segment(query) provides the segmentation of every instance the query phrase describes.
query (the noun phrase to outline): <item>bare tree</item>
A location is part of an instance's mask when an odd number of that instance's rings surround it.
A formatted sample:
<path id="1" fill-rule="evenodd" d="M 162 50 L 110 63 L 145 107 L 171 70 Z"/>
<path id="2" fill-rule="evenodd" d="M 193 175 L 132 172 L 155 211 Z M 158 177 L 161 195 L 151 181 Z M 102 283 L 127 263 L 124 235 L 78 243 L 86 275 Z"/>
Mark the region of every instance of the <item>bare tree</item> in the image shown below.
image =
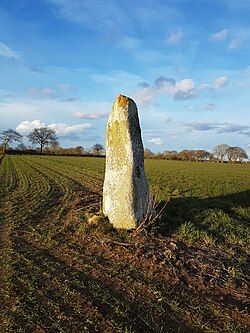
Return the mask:
<path id="1" fill-rule="evenodd" d="M 6 130 L 4 130 L 0 135 L 0 139 L 2 140 L 3 154 L 8 147 L 10 143 L 14 141 L 21 142 L 22 138 L 22 135 L 17 132 L 17 131 L 10 129 Z"/>
<path id="2" fill-rule="evenodd" d="M 229 161 L 230 162 L 234 162 L 236 159 L 236 152 L 235 147 L 228 147 L 226 150 L 226 154 Z"/>
<path id="3" fill-rule="evenodd" d="M 188 161 L 189 159 L 189 161 L 193 159 L 193 160 L 195 159 L 195 155 L 194 150 L 190 150 L 184 149 L 186 150 L 183 150 L 178 153 L 178 157 L 185 161 Z"/>
<path id="4" fill-rule="evenodd" d="M 248 155 L 244 149 L 240 147 L 236 147 L 237 149 L 238 156 L 237 156 L 239 161 L 242 161 L 244 159 L 248 159 Z"/>
<path id="5" fill-rule="evenodd" d="M 17 147 L 15 148 L 20 151 L 25 151 L 27 149 L 25 145 L 23 143 L 19 143 Z"/>
<path id="6" fill-rule="evenodd" d="M 154 153 L 149 149 L 147 147 L 144 151 L 144 158 L 147 158 L 145 159 L 149 158 L 153 158 L 154 157 Z"/>
<path id="7" fill-rule="evenodd" d="M 211 153 L 210 153 L 207 151 L 203 149 L 198 149 L 200 150 L 195 150 L 194 153 L 194 155 L 196 162 L 199 161 L 206 161 L 206 160 L 211 158 Z"/>
<path id="8" fill-rule="evenodd" d="M 99 155 L 104 149 L 103 145 L 96 143 L 92 148 L 95 155 Z"/>
<path id="9" fill-rule="evenodd" d="M 248 158 L 248 156 L 246 152 L 243 148 L 236 146 L 234 147 L 228 147 L 226 150 L 226 152 L 229 162 L 243 161 L 241 160 L 246 159 Z"/>
<path id="10" fill-rule="evenodd" d="M 219 161 L 223 163 L 224 159 L 224 157 L 225 157 L 227 153 L 226 152 L 229 147 L 227 144 L 220 144 L 216 146 L 213 151 L 215 156 L 218 158 L 218 163 Z"/>
<path id="11" fill-rule="evenodd" d="M 167 150 L 163 152 L 164 158 L 168 160 L 171 160 L 178 159 L 178 152 L 174 150 Z"/>
<path id="12" fill-rule="evenodd" d="M 75 149 L 77 154 L 79 155 L 83 155 L 84 153 L 84 148 L 81 146 L 77 146 Z"/>
<path id="13" fill-rule="evenodd" d="M 50 145 L 57 144 L 58 142 L 56 135 L 56 132 L 52 129 L 46 127 L 42 127 L 40 128 L 36 128 L 31 132 L 29 133 L 28 137 L 29 141 L 33 144 L 39 144 L 40 148 L 40 151 L 42 155 L 42 153 L 44 146 L 48 146 Z"/>

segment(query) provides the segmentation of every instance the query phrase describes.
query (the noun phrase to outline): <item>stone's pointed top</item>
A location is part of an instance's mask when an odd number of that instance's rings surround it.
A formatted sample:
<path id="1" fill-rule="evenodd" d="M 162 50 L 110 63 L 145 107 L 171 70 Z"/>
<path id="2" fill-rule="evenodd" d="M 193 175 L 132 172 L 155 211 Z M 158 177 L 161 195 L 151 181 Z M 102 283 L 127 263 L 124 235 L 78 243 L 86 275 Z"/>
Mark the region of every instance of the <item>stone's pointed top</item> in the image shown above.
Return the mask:
<path id="1" fill-rule="evenodd" d="M 115 103 L 116 101 L 118 105 L 118 106 L 123 108 L 124 107 L 128 104 L 128 99 L 129 101 L 128 97 L 125 96 L 120 94 L 116 99 Z"/>
<path id="2" fill-rule="evenodd" d="M 130 98 L 124 95 L 120 94 L 121 95 L 118 95 L 114 102 L 114 104 L 119 105 L 117 106 L 122 108 L 126 107 L 129 103 L 130 102 L 134 103 L 134 101 Z"/>
<path id="3" fill-rule="evenodd" d="M 121 107 L 125 107 L 126 106 L 128 102 L 128 98 L 126 96 L 120 95 L 119 94 L 118 101 L 118 105 Z"/>

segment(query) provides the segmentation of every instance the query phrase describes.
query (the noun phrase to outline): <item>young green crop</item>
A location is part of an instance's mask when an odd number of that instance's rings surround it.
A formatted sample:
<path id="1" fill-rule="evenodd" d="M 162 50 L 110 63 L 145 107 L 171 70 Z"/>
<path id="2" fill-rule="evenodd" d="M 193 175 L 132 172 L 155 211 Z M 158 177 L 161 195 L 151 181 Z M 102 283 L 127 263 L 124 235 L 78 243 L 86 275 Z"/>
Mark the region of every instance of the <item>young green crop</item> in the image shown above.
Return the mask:
<path id="1" fill-rule="evenodd" d="M 100 214 L 105 162 L 103 158 L 47 156 L 11 156 L 5 155 L 0 168 L 0 324 L 3 332 L 195 332 L 248 332 L 249 315 L 247 308 L 249 297 L 249 246 L 250 166 L 246 165 L 149 160 L 145 161 L 146 172 L 151 191 L 157 194 L 157 200 L 161 202 L 159 208 L 167 202 L 166 208 L 155 225 L 154 232 L 147 238 L 134 238 L 133 233 L 114 230 Z"/>

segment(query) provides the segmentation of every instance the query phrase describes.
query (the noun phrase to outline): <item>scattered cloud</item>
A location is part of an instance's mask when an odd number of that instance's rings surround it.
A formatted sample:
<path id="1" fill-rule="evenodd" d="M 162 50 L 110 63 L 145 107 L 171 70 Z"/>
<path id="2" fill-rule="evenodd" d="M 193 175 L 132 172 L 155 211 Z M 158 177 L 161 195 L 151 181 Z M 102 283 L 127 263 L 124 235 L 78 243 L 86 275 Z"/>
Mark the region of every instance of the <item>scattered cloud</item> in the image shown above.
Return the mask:
<path id="1" fill-rule="evenodd" d="M 209 103 L 203 106 L 203 110 L 205 110 L 210 111 L 215 109 L 216 108 L 215 104 L 211 103 Z"/>
<path id="2" fill-rule="evenodd" d="M 30 121 L 26 120 L 22 122 L 16 127 L 16 131 L 20 132 L 21 134 L 26 135 L 36 128 L 45 127 L 45 126 L 52 129 L 56 131 L 56 134 L 60 137 L 72 136 L 72 135 L 76 136 L 85 132 L 85 130 L 90 128 L 92 125 L 88 123 L 83 123 L 74 125 L 70 125 L 63 123 L 52 123 L 47 125 L 47 126 L 40 120 L 36 120 Z"/>
<path id="3" fill-rule="evenodd" d="M 116 29 L 126 27 L 128 28 L 132 24 L 129 18 L 126 14 L 114 1 L 110 0 L 106 0 L 105 4 L 104 6 L 103 0 L 88 1 L 72 0 L 71 1 L 65 0 L 46 0 L 50 3 L 55 6 L 56 11 L 54 11 L 55 14 L 73 23 L 82 25 L 87 27 L 93 30 L 101 31 L 102 32 L 108 29 L 110 30 L 116 28 Z"/>
<path id="4" fill-rule="evenodd" d="M 226 76 L 220 76 L 222 77 L 217 77 L 219 78 L 215 79 L 214 84 L 215 89 L 219 89 L 225 86 L 229 83 L 229 78 Z"/>
<path id="5" fill-rule="evenodd" d="M 24 63 L 23 65 L 29 70 L 32 72 L 42 74 L 46 73 L 45 72 L 43 68 L 37 65 L 28 63 Z"/>
<path id="6" fill-rule="evenodd" d="M 7 90 L 1 90 L 0 88 L 0 98 L 5 99 L 14 98 L 15 96 L 15 94 L 14 93 Z"/>
<path id="7" fill-rule="evenodd" d="M 38 66 L 37 65 L 25 62 L 22 57 L 21 52 L 16 51 L 12 49 L 7 45 L 1 42 L 0 43 L 0 57 L 8 58 L 9 59 L 13 61 L 17 64 L 22 66 L 32 72 L 41 73 L 39 74 L 44 73 L 43 69 Z"/>
<path id="8" fill-rule="evenodd" d="M 161 76 L 157 78 L 156 77 L 154 84 L 156 88 L 163 88 L 164 86 L 164 85 L 168 84 L 175 85 L 176 83 L 175 79 L 171 78 L 163 77 L 165 76 Z"/>
<path id="9" fill-rule="evenodd" d="M 185 79 L 178 82 L 176 82 L 175 86 L 176 90 L 174 94 L 174 99 L 177 100 L 184 100 L 188 99 L 193 98 L 196 96 L 196 85 L 193 79 Z"/>
<path id="10" fill-rule="evenodd" d="M 172 32 L 166 40 L 167 43 L 173 45 L 177 44 L 181 42 L 183 38 L 183 33 L 182 31 L 178 31 L 176 32 Z"/>
<path id="11" fill-rule="evenodd" d="M 39 88 L 31 87 L 33 88 L 29 88 L 29 94 L 32 98 L 43 99 L 53 99 L 59 96 L 57 94 L 53 89 L 47 88 Z"/>
<path id="12" fill-rule="evenodd" d="M 8 46 L 5 44 L 1 42 L 0 43 L 0 56 L 14 60 L 20 60 L 21 57 L 19 52 L 17 52 L 13 50 Z"/>
<path id="13" fill-rule="evenodd" d="M 159 76 L 161 77 L 156 78 L 153 85 L 151 86 L 146 82 L 140 82 L 139 85 L 143 88 L 134 93 L 134 97 L 140 106 L 147 106 L 153 103 L 156 98 L 165 94 L 171 96 L 175 100 L 186 100 L 191 99 L 197 97 L 199 91 L 210 90 L 218 90 L 226 86 L 230 81 L 228 76 L 223 76 L 216 78 L 212 84 L 203 84 L 205 83 L 198 84 L 192 79 L 187 78 L 182 80 L 178 81 L 172 78 L 168 78 L 164 76 Z M 207 104 L 207 109 L 213 109 L 215 105 L 211 104 Z"/>
<path id="14" fill-rule="evenodd" d="M 138 85 L 139 87 L 144 88 L 150 87 L 150 84 L 148 82 L 142 81 L 143 82 L 139 82 Z M 249 74 L 250 72 L 250 65 L 249 67 Z"/>
<path id="15" fill-rule="evenodd" d="M 224 29 L 215 33 L 211 34 L 211 39 L 215 41 L 222 41 L 226 39 L 228 34 L 229 29 L 228 31 L 228 29 Z"/>
<path id="16" fill-rule="evenodd" d="M 165 118 L 164 122 L 166 123 L 170 123 L 173 119 L 173 118 L 174 117 L 170 116 L 166 118 Z"/>
<path id="17" fill-rule="evenodd" d="M 72 86 L 69 84 L 68 84 L 63 83 L 59 84 L 59 89 L 63 92 L 68 92 L 72 91 Z"/>
<path id="18" fill-rule="evenodd" d="M 85 119 L 95 119 L 106 118 L 108 115 L 108 113 L 99 113 L 97 112 L 91 113 L 75 112 L 73 116 L 76 118 Z"/>
<path id="19" fill-rule="evenodd" d="M 53 124 L 49 124 L 48 127 L 56 131 L 56 133 L 59 137 L 62 136 L 64 137 L 67 136 L 75 135 L 83 133 L 84 130 L 89 129 L 92 125 L 88 123 L 84 123 L 73 125 L 68 125 L 64 123 L 51 123 Z"/>
<path id="20" fill-rule="evenodd" d="M 227 124 L 225 125 L 220 127 L 217 131 L 217 133 L 221 134 L 224 133 L 232 133 L 241 134 L 245 135 L 250 136 L 250 126 L 241 125 L 235 124 Z"/>
<path id="21" fill-rule="evenodd" d="M 153 86 L 144 85 L 141 90 L 135 92 L 133 96 L 137 102 L 141 106 L 147 106 L 153 103 L 156 97 L 161 96 L 165 94 L 173 97 L 174 100 L 183 100 L 190 99 L 196 97 L 197 89 L 195 82 L 191 79 L 184 79 L 177 82 L 172 78 L 168 78 L 163 76 L 159 76 L 154 82 Z"/>
<path id="22" fill-rule="evenodd" d="M 241 47 L 242 44 L 242 40 L 240 38 L 237 38 L 233 39 L 230 43 L 228 47 L 230 49 L 235 49 Z"/>
<path id="23" fill-rule="evenodd" d="M 159 135 L 163 133 L 168 132 L 168 130 L 156 129 L 150 129 L 146 130 L 143 130 L 143 134 L 147 136 L 152 136 Z"/>
<path id="24" fill-rule="evenodd" d="M 60 98 L 60 102 L 72 102 L 79 101 L 82 99 L 78 96 L 71 96 L 73 97 L 69 97 L 61 99 Z"/>
<path id="25" fill-rule="evenodd" d="M 153 137 L 155 138 L 148 139 L 146 142 L 152 143 L 156 145 L 160 145 L 164 144 L 164 143 L 160 137 Z"/>
<path id="26" fill-rule="evenodd" d="M 198 88 L 200 92 L 201 91 L 211 90 L 212 88 L 211 84 L 205 83 L 200 83 Z"/>
<path id="27" fill-rule="evenodd" d="M 48 99 L 46 100 L 58 99 L 59 102 L 73 102 L 81 100 L 82 99 L 78 96 L 73 96 L 63 97 L 64 94 L 64 96 L 73 89 L 72 88 L 71 86 L 67 84 L 60 84 L 58 89 L 57 90 L 49 88 L 41 88 L 33 87 L 29 88 L 28 92 L 31 97 L 35 99 Z"/>
<path id="28" fill-rule="evenodd" d="M 240 134 L 248 136 L 250 136 L 250 126 L 237 124 L 228 123 L 212 122 L 194 122 L 190 123 L 186 123 L 185 125 L 189 131 L 194 131 L 192 130 L 199 131 L 209 131 L 211 130 L 216 131 L 217 134 L 232 133 L 236 134 Z"/>
<path id="29" fill-rule="evenodd" d="M 187 105 L 186 108 L 189 112 L 194 112 L 207 111 L 211 111 L 215 109 L 216 109 L 216 105 L 212 103 L 207 103 L 207 104 L 199 106 Z"/>
<path id="30" fill-rule="evenodd" d="M 45 126 L 45 124 L 40 120 L 28 121 L 26 120 L 22 122 L 16 127 L 16 131 L 20 132 L 21 134 L 25 135 L 29 133 L 36 128 L 46 127 Z"/>

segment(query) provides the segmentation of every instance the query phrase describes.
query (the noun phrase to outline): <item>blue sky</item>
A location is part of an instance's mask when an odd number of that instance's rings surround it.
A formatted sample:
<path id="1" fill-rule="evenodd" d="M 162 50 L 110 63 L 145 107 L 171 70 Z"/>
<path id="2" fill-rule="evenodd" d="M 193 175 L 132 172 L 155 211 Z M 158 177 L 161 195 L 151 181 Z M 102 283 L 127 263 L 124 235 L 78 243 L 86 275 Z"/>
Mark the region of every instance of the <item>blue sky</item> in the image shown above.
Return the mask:
<path id="1" fill-rule="evenodd" d="M 0 0 L 0 131 L 9 128 L 15 129 L 26 136 L 34 127 L 48 126 L 56 130 L 61 146 L 70 147 L 81 145 L 86 148 L 91 147 L 96 143 L 105 144 L 105 128 L 114 98 L 121 93 L 134 99 L 138 106 L 144 146 L 154 151 L 193 149 L 203 148 L 209 150 L 221 143 L 241 146 L 250 154 L 250 11 L 249 0 L 146 0 L 142 1 L 134 0 L 121 1 L 115 0 Z"/>

